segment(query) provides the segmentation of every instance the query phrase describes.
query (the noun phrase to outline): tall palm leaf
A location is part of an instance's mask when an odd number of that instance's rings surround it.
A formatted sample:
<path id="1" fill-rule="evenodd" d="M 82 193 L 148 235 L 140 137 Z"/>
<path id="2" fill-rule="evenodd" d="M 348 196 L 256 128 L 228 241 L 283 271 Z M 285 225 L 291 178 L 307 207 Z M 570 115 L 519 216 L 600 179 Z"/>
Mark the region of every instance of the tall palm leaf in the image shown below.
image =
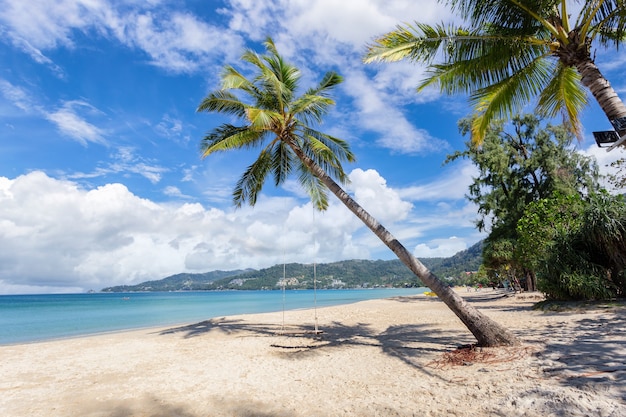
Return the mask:
<path id="1" fill-rule="evenodd" d="M 241 59 L 255 66 L 256 76 L 250 80 L 230 66 L 225 67 L 222 77 L 222 88 L 209 94 L 198 107 L 198 111 L 216 112 L 235 116 L 243 123 L 238 126 L 224 124 L 215 128 L 206 135 L 201 146 L 204 158 L 218 151 L 254 147 L 262 149 L 258 159 L 248 167 L 235 187 L 233 195 L 235 205 L 240 206 L 245 203 L 254 205 L 268 175 L 273 174 L 275 184 L 280 186 L 296 169 L 300 184 L 307 190 L 315 206 L 322 211 L 328 207 L 327 190 L 331 191 L 389 247 L 407 267 L 435 292 L 472 332 L 480 345 L 487 346 L 516 344 L 517 340 L 509 331 L 491 320 L 467 303 L 457 294 L 435 276 L 420 262 L 385 228 L 344 191 L 339 184 L 348 181 L 341 162 L 355 160 L 346 142 L 314 129 L 335 102 L 330 98 L 330 91 L 343 80 L 340 76 L 332 72 L 326 74 L 318 85 L 297 96 L 300 73 L 295 67 L 285 62 L 279 54 L 272 40 L 268 39 L 265 43 L 267 54 L 261 56 L 252 51 L 246 51 Z M 248 100 L 243 101 L 236 93 Z"/>
<path id="2" fill-rule="evenodd" d="M 407 60 L 428 64 L 428 72 L 418 90 L 431 85 L 437 86 L 446 94 L 464 93 L 469 95 L 477 116 L 472 127 L 472 138 L 480 143 L 490 124 L 497 119 L 509 118 L 535 99 L 537 113 L 551 118 L 562 113 L 568 126 L 576 133 L 580 132 L 580 112 L 588 102 L 583 86 L 587 87 L 611 121 L 626 116 L 626 107 L 595 64 L 592 55 L 592 44 L 595 40 L 599 45 L 618 47 L 626 38 L 626 2 L 622 0 L 586 0 L 576 20 L 571 23 L 567 0 L 446 0 L 447 4 L 468 22 L 468 26 L 427 25 L 422 23 L 400 26 L 395 30 L 380 37 L 368 46 L 365 62 Z M 626 134 L 624 129 L 617 133 Z"/>

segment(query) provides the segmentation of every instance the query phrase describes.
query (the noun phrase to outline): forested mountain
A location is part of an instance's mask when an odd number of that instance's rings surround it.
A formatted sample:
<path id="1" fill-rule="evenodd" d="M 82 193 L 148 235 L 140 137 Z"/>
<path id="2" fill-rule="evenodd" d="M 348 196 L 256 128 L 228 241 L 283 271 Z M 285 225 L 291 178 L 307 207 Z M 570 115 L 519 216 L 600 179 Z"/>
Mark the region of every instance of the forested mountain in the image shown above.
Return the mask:
<path id="1" fill-rule="evenodd" d="M 284 287 L 290 289 L 298 289 L 313 288 L 314 266 L 315 270 L 317 288 L 361 288 L 385 286 L 401 287 L 422 286 L 421 282 L 398 259 L 386 261 L 380 260 L 349 260 L 315 265 L 294 263 L 257 270 L 252 269 L 228 271 L 215 271 L 198 274 L 181 273 L 159 280 L 149 281 L 136 285 L 128 285 L 105 288 L 102 292 L 163 291 L 192 291 L 236 289 L 241 290 L 278 289 Z M 469 271 L 477 271 L 482 261 L 482 241 L 448 258 L 425 258 L 420 260 L 434 273 L 440 277 L 456 283 Z"/>
<path id="2" fill-rule="evenodd" d="M 125 285 L 106 288 L 101 291 L 105 292 L 150 291 L 171 291 L 196 290 L 200 287 L 208 285 L 217 280 L 227 277 L 231 277 L 245 272 L 254 271 L 251 269 L 244 270 L 222 271 L 218 270 L 204 273 L 182 273 L 174 275 L 158 280 L 148 281 L 135 285 Z"/>

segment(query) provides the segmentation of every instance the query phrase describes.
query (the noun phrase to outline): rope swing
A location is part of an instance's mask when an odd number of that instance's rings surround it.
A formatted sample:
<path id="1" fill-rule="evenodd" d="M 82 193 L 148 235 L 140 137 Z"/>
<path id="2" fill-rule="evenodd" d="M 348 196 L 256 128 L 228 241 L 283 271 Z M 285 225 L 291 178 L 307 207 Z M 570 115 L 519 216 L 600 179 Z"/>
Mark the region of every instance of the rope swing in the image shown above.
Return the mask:
<path id="1" fill-rule="evenodd" d="M 313 278 L 314 324 L 314 332 L 303 332 L 306 333 L 312 333 L 316 335 L 323 333 L 323 331 L 319 330 L 317 308 L 317 261 L 316 257 L 318 245 L 317 238 L 317 231 L 315 211 L 315 208 L 312 204 L 313 218 L 313 235 L 314 247 L 313 270 Z M 285 316 L 286 306 L 286 246 L 287 246 L 285 241 L 283 241 L 283 272 L 281 289 L 282 293 L 282 315 L 281 334 L 286 334 Z M 284 223 L 282 227 L 286 228 L 286 223 Z M 283 233 L 284 240 L 287 233 Z M 296 334 L 296 332 L 288 332 L 291 334 Z"/>

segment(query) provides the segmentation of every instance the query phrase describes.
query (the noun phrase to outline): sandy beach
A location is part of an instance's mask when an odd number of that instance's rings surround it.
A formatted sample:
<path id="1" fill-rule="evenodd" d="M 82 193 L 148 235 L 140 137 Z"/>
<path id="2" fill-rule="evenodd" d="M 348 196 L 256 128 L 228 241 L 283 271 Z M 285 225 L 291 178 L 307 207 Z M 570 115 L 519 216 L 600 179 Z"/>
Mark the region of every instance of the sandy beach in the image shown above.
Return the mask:
<path id="1" fill-rule="evenodd" d="M 355 304 L 317 309 L 319 335 L 314 334 L 315 310 L 286 311 L 277 313 L 223 317 L 185 326 L 125 332 L 63 340 L 0 347 L 0 415 L 5 417 L 104 416 L 198 417 L 203 416 L 272 417 L 337 416 L 626 416 L 626 307 L 618 305 L 549 312 L 531 310 L 538 296 L 524 295 L 504 297 L 490 290 L 474 293 L 458 292 L 495 320 L 509 327 L 524 342 L 521 347 L 485 349 L 459 355 L 456 347 L 476 341 L 455 316 L 436 298 L 420 296 L 368 301 Z"/>

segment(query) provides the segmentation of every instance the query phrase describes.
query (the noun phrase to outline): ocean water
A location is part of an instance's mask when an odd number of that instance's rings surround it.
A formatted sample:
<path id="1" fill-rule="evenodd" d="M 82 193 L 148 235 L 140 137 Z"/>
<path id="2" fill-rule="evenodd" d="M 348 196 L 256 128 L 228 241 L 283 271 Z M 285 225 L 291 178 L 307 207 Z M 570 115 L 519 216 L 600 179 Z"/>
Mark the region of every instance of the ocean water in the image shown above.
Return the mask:
<path id="1" fill-rule="evenodd" d="M 222 291 L 200 292 L 50 294 L 40 295 L 0 295 L 0 345 L 31 342 L 124 330 L 189 323 L 230 315 L 279 311 L 288 310 L 346 304 L 364 300 L 421 294 L 426 288 L 406 289 L 360 289 L 338 290 L 256 291 Z"/>

